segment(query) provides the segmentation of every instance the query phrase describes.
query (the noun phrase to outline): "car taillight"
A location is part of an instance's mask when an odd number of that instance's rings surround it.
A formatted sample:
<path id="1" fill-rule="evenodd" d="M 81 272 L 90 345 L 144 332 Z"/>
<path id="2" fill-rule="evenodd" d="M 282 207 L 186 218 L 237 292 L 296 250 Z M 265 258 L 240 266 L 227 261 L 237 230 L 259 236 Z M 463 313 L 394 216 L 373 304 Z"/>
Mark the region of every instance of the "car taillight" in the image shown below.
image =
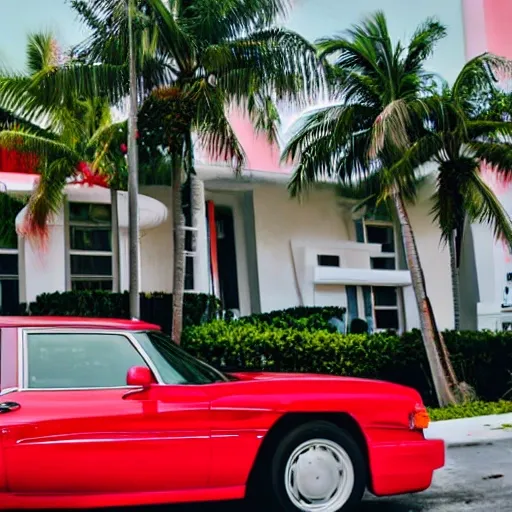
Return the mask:
<path id="1" fill-rule="evenodd" d="M 410 414 L 410 426 L 411 430 L 423 430 L 429 427 L 430 419 L 428 412 L 424 406 L 419 406 L 419 405 L 415 407 L 415 411 Z"/>

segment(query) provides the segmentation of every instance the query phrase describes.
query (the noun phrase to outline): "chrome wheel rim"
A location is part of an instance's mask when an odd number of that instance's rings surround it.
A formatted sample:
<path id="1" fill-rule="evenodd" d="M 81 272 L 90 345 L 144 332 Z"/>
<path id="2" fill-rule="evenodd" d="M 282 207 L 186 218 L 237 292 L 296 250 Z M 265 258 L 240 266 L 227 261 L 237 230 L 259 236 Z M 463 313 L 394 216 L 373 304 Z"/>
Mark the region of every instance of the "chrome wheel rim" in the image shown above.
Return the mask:
<path id="1" fill-rule="evenodd" d="M 313 439 L 305 442 L 296 448 L 290 456 L 285 468 L 285 487 L 287 495 L 294 506 L 305 512 L 336 512 L 344 506 L 350 497 L 355 484 L 355 474 L 352 462 L 348 454 L 339 444 L 327 439 Z"/>

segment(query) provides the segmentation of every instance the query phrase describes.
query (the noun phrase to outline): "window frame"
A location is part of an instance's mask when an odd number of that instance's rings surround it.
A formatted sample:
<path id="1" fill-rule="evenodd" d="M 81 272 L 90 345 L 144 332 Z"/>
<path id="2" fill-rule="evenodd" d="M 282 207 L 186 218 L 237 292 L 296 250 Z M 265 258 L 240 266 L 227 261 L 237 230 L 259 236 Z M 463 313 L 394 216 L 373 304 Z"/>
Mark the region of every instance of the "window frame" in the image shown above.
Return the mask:
<path id="1" fill-rule="evenodd" d="M 384 286 L 371 286 L 372 309 L 374 325 L 374 332 L 384 332 L 393 328 L 381 328 L 377 327 L 376 311 L 397 311 L 398 325 L 396 329 L 398 332 L 402 332 L 403 321 L 401 312 L 402 308 L 401 297 L 401 289 L 398 287 L 388 287 L 395 289 L 396 295 L 396 305 L 378 306 L 375 303 L 375 293 L 374 288 L 387 288 Z"/>
<path id="2" fill-rule="evenodd" d="M 394 250 L 393 254 L 381 251 L 375 258 L 381 258 L 394 259 L 395 270 L 387 269 L 383 270 L 394 271 L 400 270 L 399 254 L 398 249 L 400 241 L 397 232 L 395 224 L 391 221 L 363 219 L 363 226 L 364 242 L 370 244 L 368 238 L 367 227 L 370 226 L 392 228 L 393 232 Z M 374 288 L 379 286 L 370 285 L 371 289 L 372 312 L 374 328 L 374 332 L 384 332 L 389 329 L 378 328 L 375 313 L 378 310 L 396 310 L 398 315 L 398 323 L 397 332 L 403 332 L 405 324 L 403 307 L 404 307 L 401 287 L 392 287 L 396 289 L 397 302 L 396 306 L 375 306 Z M 372 265 L 371 258 L 370 256 L 370 265 Z M 382 269 L 374 269 L 378 271 Z"/>
<path id="3" fill-rule="evenodd" d="M 367 227 L 376 227 L 391 228 L 393 231 L 394 253 L 387 252 L 383 252 L 381 247 L 381 253 L 375 257 L 393 259 L 395 260 L 395 269 L 398 269 L 397 264 L 398 253 L 397 250 L 399 240 L 398 240 L 396 231 L 394 223 L 390 221 L 365 220 L 363 222 L 363 227 L 364 237 L 365 243 L 369 244 L 373 244 L 375 242 L 369 242 L 368 239 Z"/>
<path id="4" fill-rule="evenodd" d="M 92 391 L 121 389 L 139 389 L 141 386 L 132 386 L 126 385 L 122 386 L 98 387 L 60 388 L 37 388 L 29 387 L 28 360 L 28 336 L 35 334 L 46 334 L 50 333 L 59 334 L 76 334 L 85 335 L 89 334 L 102 335 L 112 335 L 123 336 L 142 357 L 152 372 L 158 384 L 164 384 L 163 379 L 151 359 L 131 331 L 104 329 L 72 328 L 20 328 L 18 331 L 18 391 L 42 392 L 49 391 L 49 392 L 58 391 L 62 392 L 71 391 Z"/>
<path id="5" fill-rule="evenodd" d="M 112 239 L 113 235 L 111 218 L 109 221 L 95 223 L 83 221 L 72 221 L 70 217 L 70 207 L 71 203 L 88 205 L 95 204 L 107 204 L 111 207 L 110 203 L 104 203 L 77 201 L 71 201 L 67 200 L 65 204 L 65 231 L 66 263 L 67 272 L 66 281 L 66 289 L 69 291 L 73 290 L 73 281 L 90 282 L 112 281 L 112 288 L 108 290 L 112 292 L 117 289 L 117 281 L 120 277 L 115 275 L 114 266 L 114 252 L 112 246 Z M 71 228 L 73 227 L 108 229 L 110 231 L 111 243 L 111 251 L 84 250 L 71 249 Z M 71 256 L 85 256 L 110 258 L 112 263 L 110 275 L 100 275 L 94 274 L 88 275 L 76 274 L 72 274 L 71 267 Z"/>

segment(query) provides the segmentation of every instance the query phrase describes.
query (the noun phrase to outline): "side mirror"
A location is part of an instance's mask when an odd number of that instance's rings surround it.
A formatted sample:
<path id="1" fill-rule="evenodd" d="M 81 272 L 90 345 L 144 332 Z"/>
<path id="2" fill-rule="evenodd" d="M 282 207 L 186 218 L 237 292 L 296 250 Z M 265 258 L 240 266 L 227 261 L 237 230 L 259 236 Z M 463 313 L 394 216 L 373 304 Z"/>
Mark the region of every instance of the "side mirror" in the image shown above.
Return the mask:
<path id="1" fill-rule="evenodd" d="M 145 389 L 150 387 L 154 382 L 153 376 L 150 369 L 146 367 L 142 367 L 134 366 L 129 369 L 127 373 L 127 385 L 141 387 Z"/>

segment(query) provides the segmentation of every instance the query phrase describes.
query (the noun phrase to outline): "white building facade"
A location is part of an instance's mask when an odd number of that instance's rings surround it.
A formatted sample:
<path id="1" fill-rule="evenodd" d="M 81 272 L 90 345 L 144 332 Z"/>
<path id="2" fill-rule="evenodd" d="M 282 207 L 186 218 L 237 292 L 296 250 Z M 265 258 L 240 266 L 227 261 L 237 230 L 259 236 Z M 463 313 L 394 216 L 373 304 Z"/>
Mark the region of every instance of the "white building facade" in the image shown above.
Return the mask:
<path id="1" fill-rule="evenodd" d="M 242 119 L 233 119 L 235 130 L 248 155 L 247 167 L 241 178 L 234 178 L 228 167 L 197 161 L 201 209 L 195 221 L 198 243 L 195 252 L 188 254 L 186 291 L 217 293 L 226 307 L 242 315 L 302 305 L 345 305 L 348 319 L 363 318 L 375 329 L 391 328 L 403 332 L 419 325 L 410 275 L 406 267 L 400 237 L 392 223 L 381 219 L 355 219 L 350 207 L 328 187 L 314 189 L 302 203 L 289 197 L 286 187 L 290 170 L 280 167 L 278 151 L 267 146 Z M 127 194 L 119 193 L 121 273 L 115 275 L 110 241 L 110 195 L 107 189 L 74 185 L 66 187 L 66 199 L 60 214 L 52 220 L 47 251 L 36 250 L 22 237 L 15 246 L 0 248 L 0 300 L 29 302 L 42 292 L 84 289 L 128 289 Z M 448 27 L 448 36 L 428 65 L 451 82 L 466 60 L 487 50 L 512 58 L 512 37 L 507 24 L 512 17 L 511 0 L 436 0 L 415 3 L 410 0 L 364 0 L 354 5 L 332 0 L 297 0 L 288 25 L 312 39 L 338 32 L 376 9 L 385 10 L 393 37 L 407 37 L 427 16 L 436 16 Z M 462 328 L 509 328 L 512 324 L 512 257 L 508 248 L 495 241 L 487 226 L 468 226 L 464 240 L 460 271 Z M 172 292 L 173 247 L 171 189 L 163 186 L 141 187 L 140 208 L 141 239 L 140 243 L 141 287 L 142 292 Z M 438 327 L 453 328 L 453 309 L 448 250 L 440 244 L 439 231 L 432 223 L 428 190 L 409 211 Z M 10 194 L 25 194 L 33 190 L 34 176 L 5 173 L 0 167 L 0 180 Z M 503 203 L 512 215 L 512 202 L 510 189 L 499 189 Z"/>
<path id="2" fill-rule="evenodd" d="M 358 217 L 352 213 L 351 205 L 339 198 L 333 188 L 323 187 L 314 190 L 302 201 L 290 198 L 286 186 L 289 176 L 288 172 L 248 171 L 240 178 L 235 178 L 226 166 L 198 165 L 201 210 L 196 223 L 198 244 L 195 252 L 188 253 L 186 291 L 214 293 L 221 298 L 225 307 L 240 315 L 298 306 L 342 306 L 347 308 L 347 319 L 364 318 L 373 330 L 388 329 L 407 330 L 419 325 L 409 271 L 406 267 L 400 237 L 391 221 Z M 32 302 L 39 294 L 47 292 L 92 289 L 116 290 L 118 279 L 121 290 L 128 290 L 128 210 L 126 193 L 119 192 L 120 275 L 116 276 L 112 257 L 110 191 L 98 186 L 68 185 L 62 211 L 50 221 L 47 248 L 34 247 L 28 239 L 18 237 L 18 248 L 6 248 L 0 251 L 0 263 L 5 254 L 11 263 L 10 272 L 0 277 L 1 301 Z M 173 246 L 171 188 L 162 186 L 141 187 L 140 206 L 140 250 L 141 292 L 172 292 L 173 266 Z M 438 321 L 441 327 L 450 327 L 452 312 L 448 254 L 439 244 L 439 234 L 427 216 L 429 206 L 426 198 L 412 208 L 410 213 Z M 0 180 L 14 196 L 32 191 L 35 176 L 0 173 Z M 17 225 L 23 222 L 25 209 L 17 217 Z"/>

